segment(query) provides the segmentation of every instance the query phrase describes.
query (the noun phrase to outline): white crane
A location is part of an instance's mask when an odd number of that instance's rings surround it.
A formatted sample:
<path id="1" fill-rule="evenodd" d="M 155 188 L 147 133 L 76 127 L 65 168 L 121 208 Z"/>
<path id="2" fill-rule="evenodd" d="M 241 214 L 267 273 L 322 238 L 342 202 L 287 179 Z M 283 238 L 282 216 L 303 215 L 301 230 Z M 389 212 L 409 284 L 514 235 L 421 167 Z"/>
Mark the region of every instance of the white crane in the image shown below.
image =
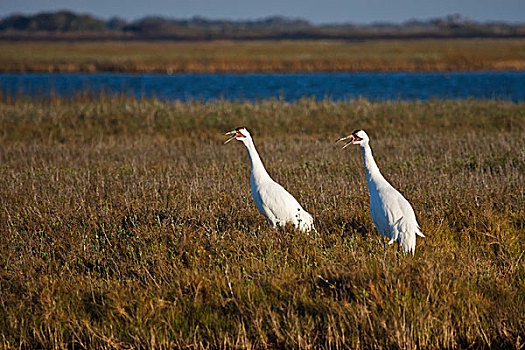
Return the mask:
<path id="1" fill-rule="evenodd" d="M 251 136 L 247 129 L 243 127 L 239 127 L 232 131 L 225 134 L 233 136 L 225 142 L 225 144 L 234 139 L 243 142 L 247 150 L 251 165 L 251 174 L 250 179 L 252 196 L 256 206 L 273 227 L 283 226 L 287 223 L 291 223 L 302 231 L 307 232 L 314 229 L 312 216 L 306 212 L 293 196 L 271 178 L 267 172 L 262 162 L 256 149 Z"/>
<path id="2" fill-rule="evenodd" d="M 387 237 L 390 245 L 397 240 L 405 253 L 410 252 L 415 253 L 416 240 L 416 236 L 425 237 L 419 228 L 413 208 L 410 204 L 382 175 L 373 157 L 371 149 L 369 145 L 369 136 L 362 130 L 356 130 L 350 135 L 342 138 L 337 141 L 349 140 L 343 147 L 343 149 L 352 144 L 360 145 L 362 150 L 367 183 L 370 197 L 370 210 L 372 219 L 377 229 L 383 237 Z"/>

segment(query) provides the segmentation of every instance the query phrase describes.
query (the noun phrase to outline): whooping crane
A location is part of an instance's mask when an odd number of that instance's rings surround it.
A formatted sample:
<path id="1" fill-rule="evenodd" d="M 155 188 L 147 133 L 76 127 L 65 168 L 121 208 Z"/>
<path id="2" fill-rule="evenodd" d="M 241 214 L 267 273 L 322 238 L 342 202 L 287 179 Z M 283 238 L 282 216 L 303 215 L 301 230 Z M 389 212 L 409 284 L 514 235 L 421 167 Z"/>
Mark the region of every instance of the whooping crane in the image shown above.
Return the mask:
<path id="1" fill-rule="evenodd" d="M 415 253 L 416 240 L 416 236 L 425 237 L 421 231 L 416 219 L 414 211 L 410 204 L 382 175 L 373 157 L 369 142 L 369 136 L 362 130 L 356 130 L 350 135 L 342 138 L 337 141 L 348 140 L 343 149 L 352 144 L 359 145 L 362 150 L 367 183 L 370 197 L 370 211 L 372 219 L 377 229 L 383 237 L 387 237 L 390 245 L 397 240 L 405 253 L 410 252 Z"/>
<path id="2" fill-rule="evenodd" d="M 283 226 L 287 223 L 291 223 L 302 231 L 307 232 L 314 229 L 312 216 L 306 212 L 293 196 L 271 178 L 267 172 L 262 162 L 256 149 L 251 136 L 247 129 L 243 127 L 239 127 L 225 135 L 234 135 L 225 142 L 225 144 L 234 139 L 243 142 L 248 152 L 249 159 L 251 164 L 251 174 L 250 179 L 252 196 L 256 206 L 273 227 L 279 226 Z"/>

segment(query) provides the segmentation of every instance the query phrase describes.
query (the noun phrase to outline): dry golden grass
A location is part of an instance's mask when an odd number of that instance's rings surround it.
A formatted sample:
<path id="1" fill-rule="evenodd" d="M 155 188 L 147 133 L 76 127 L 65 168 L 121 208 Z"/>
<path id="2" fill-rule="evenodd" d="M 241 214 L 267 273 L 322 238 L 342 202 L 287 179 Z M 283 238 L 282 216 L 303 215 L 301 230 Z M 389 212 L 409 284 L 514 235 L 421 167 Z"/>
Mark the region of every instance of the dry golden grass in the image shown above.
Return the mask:
<path id="1" fill-rule="evenodd" d="M 0 41 L 0 71 L 9 72 L 90 72 L 103 71 L 126 72 L 161 72 L 165 73 L 190 72 L 301 72 L 324 71 L 422 71 L 525 70 L 525 39 L 459 39 L 429 40 L 385 40 L 354 42 L 348 41 L 246 41 L 176 42 L 16 42 Z"/>
<path id="2" fill-rule="evenodd" d="M 523 348 L 525 328 L 525 190 L 525 105 L 504 101 L 348 102 L 301 100 L 297 102 L 265 101 L 254 103 L 172 103 L 102 97 L 98 99 L 39 101 L 24 99 L 0 102 L 0 345 L 5 348 L 270 348 Z M 392 245 L 384 255 L 382 242 L 370 219 L 361 155 L 357 147 L 340 151 L 333 141 L 359 127 L 368 131 L 378 164 L 385 175 L 413 204 L 426 237 L 418 241 L 416 256 L 404 256 Z M 309 237 L 292 230 L 272 230 L 253 205 L 249 188 L 249 162 L 241 143 L 222 145 L 224 132 L 242 124 L 250 128 L 269 173 L 284 186 L 314 215 L 319 234 Z"/>

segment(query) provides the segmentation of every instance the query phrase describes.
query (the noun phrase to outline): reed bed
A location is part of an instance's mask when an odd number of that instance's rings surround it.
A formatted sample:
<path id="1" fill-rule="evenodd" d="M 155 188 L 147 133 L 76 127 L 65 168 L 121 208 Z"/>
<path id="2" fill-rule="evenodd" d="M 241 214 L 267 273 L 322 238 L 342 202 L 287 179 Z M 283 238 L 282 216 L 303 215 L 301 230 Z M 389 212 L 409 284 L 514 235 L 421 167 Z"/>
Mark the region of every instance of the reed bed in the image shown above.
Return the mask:
<path id="1" fill-rule="evenodd" d="M 322 40 L 312 41 L 264 41 L 156 42 L 20 42 L 0 41 L 0 72 L 100 72 L 165 73 L 213 72 L 217 73 L 272 72 L 313 72 L 408 71 L 440 71 L 525 70 L 525 39 L 450 39 L 428 40 L 385 40 L 363 41 Z"/>
<path id="2" fill-rule="evenodd" d="M 0 101 L 0 344 L 1 348 L 353 348 L 359 349 L 378 348 L 523 348 L 525 329 L 525 104 L 506 101 L 480 101 L 372 102 L 364 99 L 345 102 L 302 100 L 292 103 L 276 100 L 252 102 L 169 102 L 104 96 L 96 98 L 61 99 L 41 101 L 24 98 Z M 358 146 L 342 151 L 333 142 L 357 128 L 367 129 L 378 165 L 386 176 L 412 203 L 426 237 L 419 240 L 415 256 L 404 256 L 395 245 L 384 247 L 371 221 L 361 156 Z M 318 233 L 308 236 L 289 228 L 271 229 L 253 205 L 249 188 L 249 163 L 242 143 L 223 144 L 223 133 L 243 124 L 249 128 L 269 173 L 295 196 L 315 218 Z"/>

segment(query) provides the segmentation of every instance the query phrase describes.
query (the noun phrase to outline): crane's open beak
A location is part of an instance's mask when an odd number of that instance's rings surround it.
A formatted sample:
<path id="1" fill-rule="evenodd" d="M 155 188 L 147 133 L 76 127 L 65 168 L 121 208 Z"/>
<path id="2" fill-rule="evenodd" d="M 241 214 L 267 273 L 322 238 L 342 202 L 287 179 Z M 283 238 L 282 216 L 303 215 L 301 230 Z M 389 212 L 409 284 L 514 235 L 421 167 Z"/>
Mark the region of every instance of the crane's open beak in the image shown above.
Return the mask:
<path id="1" fill-rule="evenodd" d="M 347 136 L 346 136 L 337 140 L 336 142 L 344 141 L 346 140 L 350 140 L 340 149 L 344 149 L 348 146 L 354 143 L 356 140 L 355 136 L 352 134 Z"/>
<path id="2" fill-rule="evenodd" d="M 238 131 L 235 130 L 228 132 L 225 134 L 226 136 L 234 134 L 233 135 L 233 136 L 229 138 L 229 139 L 224 142 L 224 144 L 226 144 L 232 140 L 235 139 L 237 132 Z"/>

